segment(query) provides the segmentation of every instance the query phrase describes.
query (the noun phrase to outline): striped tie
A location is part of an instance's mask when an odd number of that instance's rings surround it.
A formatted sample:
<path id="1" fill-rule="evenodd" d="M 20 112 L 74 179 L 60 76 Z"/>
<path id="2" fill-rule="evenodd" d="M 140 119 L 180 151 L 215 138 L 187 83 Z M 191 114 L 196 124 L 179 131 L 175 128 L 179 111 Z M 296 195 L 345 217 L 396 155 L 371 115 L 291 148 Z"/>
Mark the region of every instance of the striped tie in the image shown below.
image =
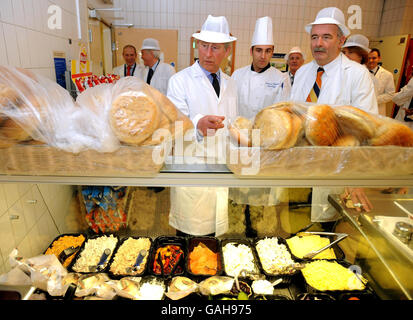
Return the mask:
<path id="1" fill-rule="evenodd" d="M 321 67 L 320 66 L 317 70 L 317 75 L 316 80 L 313 87 L 310 92 L 306 100 L 306 102 L 317 102 L 320 92 L 322 83 L 321 79 L 323 72 L 324 74 L 324 69 Z"/>

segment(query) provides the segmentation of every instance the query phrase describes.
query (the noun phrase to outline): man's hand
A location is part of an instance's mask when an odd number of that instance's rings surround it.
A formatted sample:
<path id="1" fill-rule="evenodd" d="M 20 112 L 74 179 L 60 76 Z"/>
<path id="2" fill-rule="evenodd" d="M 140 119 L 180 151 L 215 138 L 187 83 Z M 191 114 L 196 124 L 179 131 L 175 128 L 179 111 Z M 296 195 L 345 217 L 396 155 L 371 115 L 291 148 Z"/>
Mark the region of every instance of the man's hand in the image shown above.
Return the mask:
<path id="1" fill-rule="evenodd" d="M 222 123 L 225 118 L 224 116 L 207 115 L 200 119 L 197 124 L 197 130 L 199 130 L 203 136 L 214 135 L 218 129 L 224 128 L 224 124 Z"/>
<path id="2" fill-rule="evenodd" d="M 407 116 L 413 115 L 413 109 L 402 108 L 404 109 Z"/>
<path id="3" fill-rule="evenodd" d="M 371 203 L 368 199 L 365 193 L 363 188 L 348 188 L 346 187 L 344 192 L 345 193 L 341 195 L 341 198 L 345 201 L 351 200 L 352 203 L 358 212 L 364 211 L 369 212 L 373 209 L 373 207 Z"/>

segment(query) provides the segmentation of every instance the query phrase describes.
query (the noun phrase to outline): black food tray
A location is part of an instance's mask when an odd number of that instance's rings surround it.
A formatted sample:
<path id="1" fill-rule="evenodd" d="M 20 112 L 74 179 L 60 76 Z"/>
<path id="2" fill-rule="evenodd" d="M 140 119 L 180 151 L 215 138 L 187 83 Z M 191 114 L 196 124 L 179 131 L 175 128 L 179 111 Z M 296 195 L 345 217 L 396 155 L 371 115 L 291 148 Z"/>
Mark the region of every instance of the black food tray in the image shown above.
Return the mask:
<path id="1" fill-rule="evenodd" d="M 227 238 L 229 239 L 225 239 L 221 240 L 221 248 L 223 263 L 223 267 L 224 273 L 228 276 L 232 277 L 232 275 L 229 275 L 226 270 L 225 265 L 225 261 L 223 249 L 228 243 L 243 244 L 247 246 L 251 249 L 253 255 L 255 268 L 258 274 L 262 273 L 261 272 L 260 266 L 258 261 L 258 257 L 254 247 L 249 239 L 233 238 Z M 248 278 L 248 274 L 246 277 L 242 277 L 240 274 L 239 278 L 242 279 Z"/>
<path id="2" fill-rule="evenodd" d="M 190 237 L 187 241 L 187 249 L 186 270 L 187 274 L 194 278 L 200 279 L 209 277 L 214 276 L 220 276 L 223 272 L 223 256 L 221 250 L 221 244 L 219 239 L 214 237 L 206 236 L 198 236 L 194 237 Z M 217 254 L 217 271 L 214 275 L 206 274 L 196 274 L 191 271 L 190 266 L 190 262 L 189 255 L 193 250 L 201 241 L 206 246 L 212 251 Z"/>
<path id="3" fill-rule="evenodd" d="M 334 297 L 334 298 L 338 300 L 340 296 L 347 295 L 349 294 L 353 296 L 356 295 L 372 295 L 376 296 L 374 292 L 369 283 L 365 284 L 365 289 L 361 290 L 319 290 L 309 285 L 305 279 L 304 275 L 302 275 L 303 279 L 305 283 L 306 290 L 308 293 L 315 294 L 325 293 L 330 295 Z M 352 264 L 347 261 L 343 260 L 337 260 L 333 261 L 335 262 L 345 267 L 345 268 L 349 268 Z M 362 277 L 365 278 L 366 280 L 366 277 Z"/>
<path id="4" fill-rule="evenodd" d="M 66 233 L 58 236 L 54 239 L 44 251 L 43 254 L 45 254 L 48 249 L 51 248 L 54 242 L 65 236 L 69 236 L 78 237 L 82 235 L 85 239 L 82 244 L 86 242 L 88 239 L 87 235 L 82 233 Z M 75 256 L 74 257 L 72 260 L 73 262 L 77 257 L 77 256 L 80 251 L 80 247 L 79 250 L 74 253 Z M 66 259 L 67 260 L 70 256 Z M 62 264 L 63 266 L 63 263 Z"/>
<path id="5" fill-rule="evenodd" d="M 142 236 L 130 236 L 128 237 L 123 238 L 119 241 L 118 241 L 117 245 L 110 259 L 109 264 L 107 271 L 108 274 L 110 278 L 115 280 L 119 280 L 124 277 L 141 277 L 147 274 L 148 273 L 149 259 L 151 255 L 151 253 L 153 249 L 153 241 L 150 237 Z M 142 272 L 138 273 L 128 274 L 127 273 L 123 274 L 115 274 L 111 271 L 111 267 L 113 263 L 117 253 L 126 240 L 131 239 L 129 238 L 135 239 L 139 239 L 144 238 L 149 239 L 151 244 L 147 254 L 147 258 Z M 139 252 L 136 254 L 139 255 Z"/>
<path id="6" fill-rule="evenodd" d="M 164 274 L 163 276 L 165 277 L 184 275 L 187 256 L 187 246 L 185 237 L 171 236 L 160 236 L 155 239 L 152 246 L 152 251 L 149 258 L 149 273 L 155 276 L 162 276 L 162 275 L 155 272 L 153 266 L 154 268 L 154 263 L 156 258 L 155 256 L 158 248 L 163 247 L 167 245 L 176 245 L 180 247 L 184 254 L 184 257 L 180 261 L 178 265 L 182 271 L 178 272 L 177 268 L 173 274 Z"/>
<path id="7" fill-rule="evenodd" d="M 106 273 L 108 273 L 107 272 L 110 260 L 113 255 L 114 251 L 117 249 L 115 245 L 115 249 L 111 252 L 111 254 L 108 259 L 108 262 L 104 268 L 98 271 L 88 272 L 75 271 L 73 268 L 76 262 L 81 256 L 81 255 L 85 248 L 86 243 L 90 240 L 93 240 L 104 236 L 108 237 L 111 235 L 95 235 L 87 238 L 87 239 L 82 245 L 80 249 L 77 254 L 76 258 L 72 260 L 71 264 L 68 267 L 69 272 L 72 272 L 82 274 Z M 119 237 L 114 235 L 111 236 L 114 236 L 117 240 L 117 241 L 116 245 L 118 244 L 119 242 Z"/>
<path id="8" fill-rule="evenodd" d="M 261 240 L 263 240 L 267 238 L 277 238 L 279 244 L 282 244 L 286 246 L 286 250 L 289 252 L 294 263 L 298 263 L 295 257 L 291 252 L 287 244 L 286 245 L 286 240 L 280 237 L 264 237 L 260 238 L 255 238 L 253 242 L 254 248 L 257 254 L 259 265 L 262 272 L 267 278 L 271 278 L 273 279 L 281 277 L 283 278 L 292 277 L 299 273 L 301 271 L 299 270 L 295 270 L 294 272 L 290 273 L 272 273 L 266 272 L 261 261 L 261 258 L 257 249 L 257 243 Z"/>

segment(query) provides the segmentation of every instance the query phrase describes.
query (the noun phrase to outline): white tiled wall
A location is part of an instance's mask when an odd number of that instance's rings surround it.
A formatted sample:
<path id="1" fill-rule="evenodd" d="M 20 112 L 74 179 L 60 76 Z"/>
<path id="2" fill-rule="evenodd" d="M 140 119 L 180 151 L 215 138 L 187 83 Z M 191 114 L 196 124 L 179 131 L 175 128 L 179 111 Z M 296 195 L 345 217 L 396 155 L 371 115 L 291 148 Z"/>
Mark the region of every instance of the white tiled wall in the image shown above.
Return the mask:
<path id="1" fill-rule="evenodd" d="M 362 30 L 354 30 L 355 33 L 362 33 L 369 37 L 375 37 L 379 35 L 379 29 L 381 13 L 384 0 L 257 0 L 253 1 L 246 0 L 115 0 L 113 5 L 124 9 L 116 15 L 126 18 L 121 23 L 133 23 L 136 28 L 146 28 L 177 29 L 179 34 L 178 61 L 178 71 L 190 65 L 189 43 L 191 35 L 200 29 L 208 14 L 226 16 L 229 23 L 231 33 L 238 38 L 236 52 L 235 69 L 250 63 L 250 57 L 249 50 L 252 36 L 257 18 L 268 15 L 273 18 L 275 52 L 287 53 L 291 47 L 300 45 L 310 58 L 308 34 L 304 31 L 304 25 L 313 21 L 318 11 L 324 7 L 335 6 L 339 8 L 344 12 L 346 19 L 350 16 L 347 12 L 350 5 L 359 5 L 362 10 Z"/>
<path id="2" fill-rule="evenodd" d="M 13 248 L 18 248 L 20 254 L 24 257 L 28 258 L 41 254 L 48 246 L 57 235 L 64 233 L 77 231 L 79 230 L 68 230 L 65 219 L 69 211 L 69 205 L 72 198 L 73 190 L 72 186 L 58 185 L 21 183 L 19 184 L 5 183 L 0 185 L 0 274 L 7 272 L 10 268 L 8 260 L 8 256 Z"/>
<path id="3" fill-rule="evenodd" d="M 74 0 L 0 0 L 0 65 L 11 65 L 31 69 L 36 72 L 49 78 L 55 80 L 55 75 L 53 61 L 53 51 L 64 51 L 66 54 L 66 59 L 76 59 L 79 45 L 76 23 L 76 8 Z M 47 13 L 50 5 L 58 5 L 62 10 L 62 28 L 53 30 L 48 28 L 48 20 L 51 15 Z M 87 0 L 80 0 L 80 6 L 82 33 L 82 37 L 81 41 L 87 42 Z M 69 39 L 72 39 L 72 44 L 69 44 Z"/>

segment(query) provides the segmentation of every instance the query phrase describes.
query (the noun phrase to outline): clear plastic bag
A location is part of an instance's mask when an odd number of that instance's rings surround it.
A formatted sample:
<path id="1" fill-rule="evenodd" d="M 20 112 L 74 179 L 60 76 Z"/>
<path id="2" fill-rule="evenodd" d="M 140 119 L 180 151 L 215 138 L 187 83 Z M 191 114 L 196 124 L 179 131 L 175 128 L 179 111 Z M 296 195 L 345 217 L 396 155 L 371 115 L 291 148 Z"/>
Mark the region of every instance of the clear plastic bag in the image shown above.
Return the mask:
<path id="1" fill-rule="evenodd" d="M 0 284 L 9 285 L 31 285 L 49 293 L 52 296 L 63 296 L 68 288 L 68 284 L 64 284 L 63 280 L 67 275 L 67 270 L 61 264 L 55 255 L 42 255 L 26 259 L 19 256 L 18 249 L 13 249 L 9 256 L 9 261 L 10 265 L 13 269 L 8 273 L 0 277 Z"/>
<path id="2" fill-rule="evenodd" d="M 126 144 L 148 146 L 157 145 L 165 141 L 170 141 L 182 137 L 188 130 L 193 129 L 193 125 L 189 118 L 182 114 L 166 96 L 156 89 L 148 85 L 143 81 L 135 77 L 123 77 L 113 86 L 112 101 L 112 107 L 109 116 L 110 126 L 119 140 Z"/>
<path id="3" fill-rule="evenodd" d="M 371 177 L 389 175 L 404 175 L 413 173 L 413 130 L 399 121 L 386 117 L 372 114 L 351 106 L 320 105 L 309 103 L 282 102 L 262 109 L 253 120 L 235 121 L 232 126 L 235 133 L 230 134 L 230 142 L 227 146 L 227 165 L 231 171 L 238 175 L 255 175 L 279 177 L 310 177 L 343 176 Z M 250 121 L 249 127 L 243 122 Z M 243 139 L 239 138 L 239 134 L 243 134 Z"/>
<path id="4" fill-rule="evenodd" d="M 115 84 L 103 84 L 96 87 L 89 88 L 80 94 L 75 102 L 67 91 L 55 82 L 20 68 L 0 66 L 0 147 L 9 147 L 15 144 L 28 143 L 42 143 L 69 152 L 76 153 L 87 150 L 95 150 L 101 152 L 112 152 L 116 150 L 123 144 L 130 144 L 136 146 L 152 146 L 161 144 L 165 140 L 171 141 L 182 135 L 188 130 L 193 128 L 192 122 L 185 116 L 161 93 L 136 77 L 127 77 L 120 80 Z"/>

